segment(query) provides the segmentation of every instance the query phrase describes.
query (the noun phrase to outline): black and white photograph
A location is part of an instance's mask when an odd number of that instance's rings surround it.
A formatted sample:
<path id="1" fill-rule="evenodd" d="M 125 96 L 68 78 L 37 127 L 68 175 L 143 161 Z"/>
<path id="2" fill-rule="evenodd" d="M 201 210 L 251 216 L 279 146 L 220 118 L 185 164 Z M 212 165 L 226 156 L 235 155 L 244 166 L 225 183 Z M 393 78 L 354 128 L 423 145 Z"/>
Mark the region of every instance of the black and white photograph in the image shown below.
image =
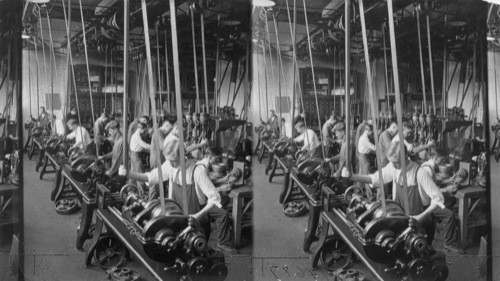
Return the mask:
<path id="1" fill-rule="evenodd" d="M 500 280 L 500 209 L 500 101 L 500 0 L 28 0 L 0 0 L 0 281 L 76 280 L 283 281 L 437 281 Z"/>

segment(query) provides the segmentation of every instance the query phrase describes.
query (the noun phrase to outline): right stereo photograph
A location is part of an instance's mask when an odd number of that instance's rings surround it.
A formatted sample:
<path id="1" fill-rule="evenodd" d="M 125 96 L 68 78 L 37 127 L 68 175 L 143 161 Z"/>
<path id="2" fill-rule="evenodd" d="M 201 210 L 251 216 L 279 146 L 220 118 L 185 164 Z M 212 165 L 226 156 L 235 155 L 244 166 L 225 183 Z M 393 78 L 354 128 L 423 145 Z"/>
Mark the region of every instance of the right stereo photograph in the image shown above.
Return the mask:
<path id="1" fill-rule="evenodd" d="M 252 267 L 254 280 L 420 280 L 424 281 L 463 280 L 500 280 L 500 246 L 500 195 L 497 185 L 500 180 L 500 105 L 497 92 L 500 88 L 500 1 L 394 0 L 381 1 L 365 0 L 252 0 L 251 94 L 248 116 L 255 128 L 252 178 L 254 187 L 253 246 Z"/>

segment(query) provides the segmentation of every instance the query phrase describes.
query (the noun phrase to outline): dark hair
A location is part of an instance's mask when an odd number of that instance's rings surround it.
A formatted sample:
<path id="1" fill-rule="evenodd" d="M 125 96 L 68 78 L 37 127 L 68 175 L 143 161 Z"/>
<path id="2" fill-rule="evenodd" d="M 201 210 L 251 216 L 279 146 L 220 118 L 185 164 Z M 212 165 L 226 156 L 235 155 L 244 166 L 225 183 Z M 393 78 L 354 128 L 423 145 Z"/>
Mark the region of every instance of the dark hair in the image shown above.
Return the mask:
<path id="1" fill-rule="evenodd" d="M 295 124 L 296 128 L 304 128 L 305 127 L 305 123 L 300 121 L 301 122 L 297 122 L 296 126 Z"/>
<path id="2" fill-rule="evenodd" d="M 221 152 L 219 149 L 213 146 L 210 146 L 206 148 L 204 152 L 204 156 L 221 156 L 222 153 Z"/>
<path id="3" fill-rule="evenodd" d="M 56 119 L 57 119 L 56 115 L 54 114 L 51 116 Z"/>
<path id="4" fill-rule="evenodd" d="M 68 126 L 77 125 L 78 125 L 78 122 L 74 119 L 70 119 L 67 123 Z"/>
<path id="5" fill-rule="evenodd" d="M 147 128 L 147 124 L 144 123 L 139 121 L 137 126 L 139 127 L 137 128 L 144 128 L 142 129 Z"/>
<path id="6" fill-rule="evenodd" d="M 171 125 L 175 125 L 175 124 L 177 121 L 177 116 L 175 115 L 169 115 L 165 116 L 160 124 L 161 127 L 165 122 L 169 122 Z"/>
<path id="7" fill-rule="evenodd" d="M 368 129 L 371 131 L 373 131 L 373 125 L 371 124 L 367 124 L 366 123 L 365 130 Z"/>

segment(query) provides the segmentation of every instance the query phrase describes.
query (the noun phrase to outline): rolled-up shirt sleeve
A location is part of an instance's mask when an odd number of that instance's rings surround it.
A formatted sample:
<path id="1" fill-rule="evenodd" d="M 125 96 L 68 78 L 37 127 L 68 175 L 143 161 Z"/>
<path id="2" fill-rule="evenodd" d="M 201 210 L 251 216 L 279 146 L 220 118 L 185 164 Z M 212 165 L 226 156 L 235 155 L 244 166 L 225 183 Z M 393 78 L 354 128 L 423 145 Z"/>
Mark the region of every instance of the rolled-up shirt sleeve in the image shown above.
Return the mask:
<path id="1" fill-rule="evenodd" d="M 162 180 L 165 181 L 169 180 L 172 175 L 173 175 L 174 171 L 174 170 L 170 164 L 166 160 L 161 166 L 162 176 Z M 148 179 L 147 183 L 150 187 L 156 184 L 159 184 L 159 179 L 158 168 L 153 168 L 150 172 L 146 173 L 146 175 Z"/>
<path id="2" fill-rule="evenodd" d="M 221 198 L 219 193 L 213 184 L 211 180 L 206 172 L 203 167 L 197 167 L 194 172 L 194 180 L 196 185 L 202 192 L 207 198 L 207 203 L 211 202 L 212 203 L 216 205 L 217 207 L 222 208 L 221 202 Z"/>
<path id="3" fill-rule="evenodd" d="M 393 182 L 395 170 L 391 163 L 389 164 L 382 168 L 382 176 L 383 184 L 386 184 L 391 182 L 392 180 Z M 380 184 L 379 177 L 380 179 L 378 171 L 374 173 L 369 175 L 369 178 L 370 176 L 372 182 L 372 186 L 379 186 Z"/>
<path id="4" fill-rule="evenodd" d="M 442 208 L 443 209 L 445 208 L 444 203 L 444 197 L 442 193 L 439 188 L 434 181 L 432 176 L 430 172 L 425 169 L 420 169 L 418 170 L 417 175 L 417 180 L 419 185 L 424 191 L 429 198 L 430 200 L 429 204 L 435 204 Z"/>

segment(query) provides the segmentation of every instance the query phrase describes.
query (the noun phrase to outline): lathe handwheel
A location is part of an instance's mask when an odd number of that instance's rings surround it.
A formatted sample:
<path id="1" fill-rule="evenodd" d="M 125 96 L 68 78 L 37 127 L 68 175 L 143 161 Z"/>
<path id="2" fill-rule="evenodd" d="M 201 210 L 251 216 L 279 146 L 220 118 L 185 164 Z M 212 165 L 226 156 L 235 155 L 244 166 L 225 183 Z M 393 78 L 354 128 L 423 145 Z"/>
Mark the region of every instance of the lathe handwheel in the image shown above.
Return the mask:
<path id="1" fill-rule="evenodd" d="M 346 189 L 346 190 L 344 193 L 344 198 L 345 202 L 349 203 L 350 202 L 354 194 L 361 196 L 364 194 L 362 188 L 359 187 L 354 185 Z"/>
<path id="2" fill-rule="evenodd" d="M 112 236 L 105 236 L 100 238 L 96 245 L 94 253 L 94 260 L 100 267 L 104 269 L 108 269 L 119 266 L 125 261 L 126 257 L 126 249 L 123 243 L 118 239 Z"/>
<path id="3" fill-rule="evenodd" d="M 320 255 L 320 259 L 323 265 L 329 270 L 334 271 L 348 267 L 352 261 L 352 252 L 348 245 L 339 237 L 332 237 L 326 241 L 321 251 Z"/>
<path id="4" fill-rule="evenodd" d="M 112 280 L 113 281 L 134 281 L 139 279 L 140 275 L 138 271 L 134 269 L 126 267 L 124 267 L 120 268 L 110 269 L 108 272 L 108 279 Z"/>
<path id="5" fill-rule="evenodd" d="M 206 279 L 212 281 L 221 281 L 225 280 L 228 274 L 228 270 L 227 266 L 223 263 L 222 262 L 218 262 L 218 263 L 213 264 L 210 270 L 210 277 Z"/>
<path id="6" fill-rule="evenodd" d="M 142 198 L 143 194 L 143 190 L 141 186 L 137 186 L 132 184 L 128 184 L 124 186 L 123 186 L 120 191 L 120 199 L 121 197 L 124 202 L 126 200 L 128 196 L 131 192 L 135 191 L 135 192 L 139 198 Z"/>
<path id="7" fill-rule="evenodd" d="M 206 259 L 199 257 L 197 257 L 188 262 L 188 276 L 189 280 L 194 281 L 201 281 L 206 280 L 208 273 L 208 263 Z"/>
<path id="8" fill-rule="evenodd" d="M 301 216 L 307 212 L 307 207 L 305 202 L 300 200 L 294 200 L 287 202 L 283 207 L 283 209 L 285 216 L 292 217 L 297 217 Z"/>
<path id="9" fill-rule="evenodd" d="M 68 197 L 57 200 L 54 204 L 55 211 L 59 214 L 68 215 L 66 214 L 71 214 L 75 212 L 79 209 L 80 204 L 79 200 L 75 197 Z"/>
<path id="10" fill-rule="evenodd" d="M 349 270 L 344 270 L 340 272 L 337 276 L 338 280 L 343 281 L 361 281 L 365 280 L 365 274 L 361 271 L 353 269 L 347 269 Z"/>

